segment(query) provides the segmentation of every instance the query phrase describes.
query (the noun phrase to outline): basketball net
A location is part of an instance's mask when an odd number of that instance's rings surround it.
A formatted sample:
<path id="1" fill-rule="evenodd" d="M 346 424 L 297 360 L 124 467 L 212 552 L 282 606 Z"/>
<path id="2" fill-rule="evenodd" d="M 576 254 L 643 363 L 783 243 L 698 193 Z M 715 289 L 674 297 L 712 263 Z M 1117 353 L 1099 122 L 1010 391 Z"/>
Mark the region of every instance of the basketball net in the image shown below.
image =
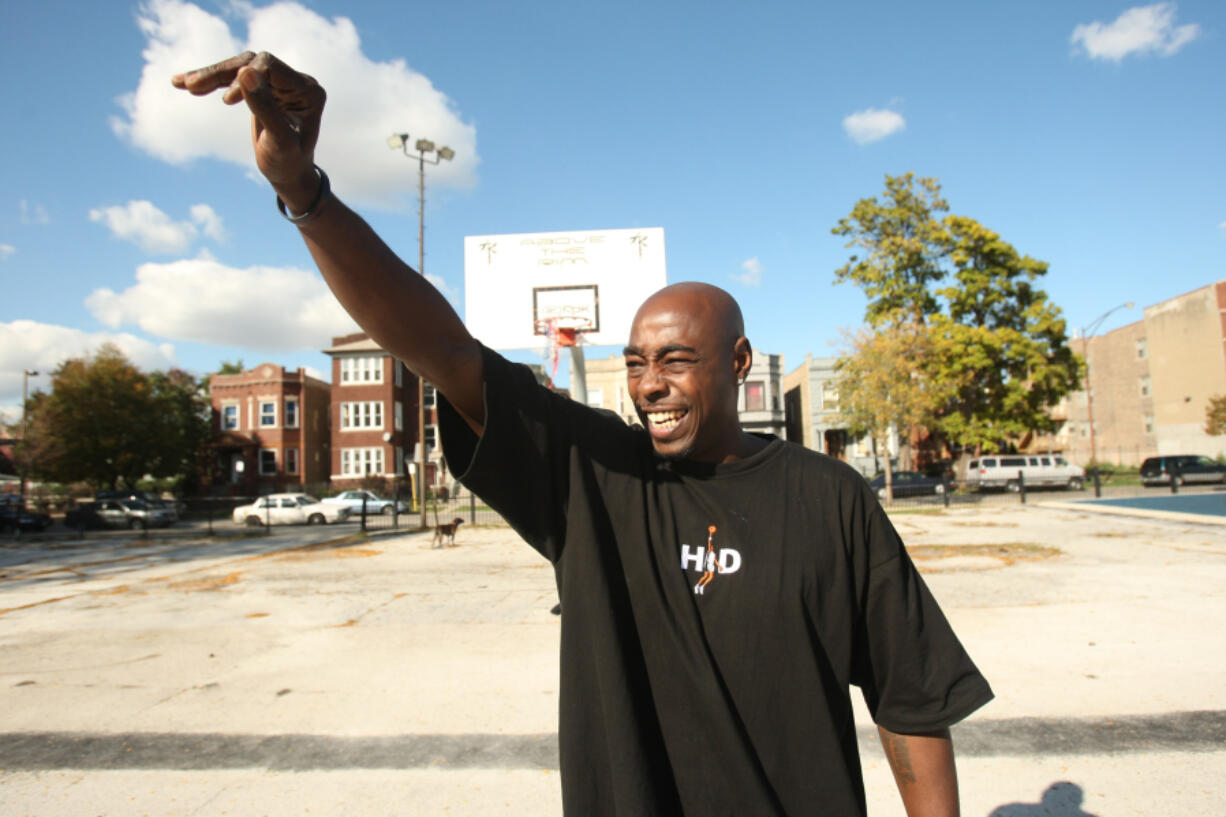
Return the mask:
<path id="1" fill-rule="evenodd" d="M 552 318 L 546 321 L 546 332 L 547 346 L 546 355 L 551 364 L 550 382 L 551 388 L 554 384 L 559 364 L 559 354 L 562 347 L 574 347 L 578 340 L 576 328 L 572 327 L 562 327 L 558 325 L 558 319 Z"/>

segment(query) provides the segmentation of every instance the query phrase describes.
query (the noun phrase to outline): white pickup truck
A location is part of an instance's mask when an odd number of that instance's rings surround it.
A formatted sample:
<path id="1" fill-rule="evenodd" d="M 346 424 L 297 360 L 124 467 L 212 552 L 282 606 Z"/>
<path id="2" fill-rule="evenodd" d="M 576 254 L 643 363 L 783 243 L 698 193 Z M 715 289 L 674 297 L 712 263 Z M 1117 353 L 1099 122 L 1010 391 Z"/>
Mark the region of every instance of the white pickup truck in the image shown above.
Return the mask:
<path id="1" fill-rule="evenodd" d="M 985 490 L 1002 489 L 1014 492 L 1020 491 L 1023 479 L 1026 487 L 1063 487 L 1073 490 L 1081 490 L 1085 483 L 1085 472 L 1082 467 L 1069 463 L 1063 456 L 1050 455 L 1013 455 L 983 456 L 968 463 L 965 484 L 967 488 Z"/>

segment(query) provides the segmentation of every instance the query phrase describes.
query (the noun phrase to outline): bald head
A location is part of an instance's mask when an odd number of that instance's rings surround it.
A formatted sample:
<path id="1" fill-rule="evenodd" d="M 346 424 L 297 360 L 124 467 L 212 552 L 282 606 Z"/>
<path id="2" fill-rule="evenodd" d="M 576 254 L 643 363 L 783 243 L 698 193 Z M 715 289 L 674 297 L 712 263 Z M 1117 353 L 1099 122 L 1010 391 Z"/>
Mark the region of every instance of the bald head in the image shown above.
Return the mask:
<path id="1" fill-rule="evenodd" d="M 666 287 L 649 296 L 636 313 L 633 326 L 637 327 L 641 321 L 662 313 L 686 316 L 696 324 L 700 325 L 709 338 L 717 343 L 718 348 L 730 350 L 737 340 L 745 335 L 743 317 L 739 305 L 729 293 L 719 287 L 699 282 L 680 282 Z"/>

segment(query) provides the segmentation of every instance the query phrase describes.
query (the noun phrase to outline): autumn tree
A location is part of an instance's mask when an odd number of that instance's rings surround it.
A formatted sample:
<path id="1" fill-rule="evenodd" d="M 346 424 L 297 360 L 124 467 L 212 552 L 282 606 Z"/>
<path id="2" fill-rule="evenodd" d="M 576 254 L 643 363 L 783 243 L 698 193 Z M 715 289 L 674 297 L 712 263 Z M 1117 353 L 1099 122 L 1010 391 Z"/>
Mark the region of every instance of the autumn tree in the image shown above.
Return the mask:
<path id="1" fill-rule="evenodd" d="M 847 336 L 847 347 L 836 363 L 836 381 L 839 397 L 839 412 L 849 431 L 856 436 L 868 434 L 876 441 L 883 444 L 892 430 L 906 430 L 928 423 L 941 398 L 927 378 L 925 362 L 932 354 L 931 337 L 924 327 L 909 323 L 884 326 L 878 331 L 861 330 Z M 887 500 L 893 499 L 893 471 L 888 451 L 885 460 L 885 483 Z"/>
<path id="2" fill-rule="evenodd" d="M 50 392 L 35 394 L 27 404 L 29 445 L 23 447 L 32 474 L 56 482 L 87 482 L 98 487 L 134 487 L 145 475 L 162 478 L 193 474 L 198 454 L 209 434 L 208 405 L 194 377 L 179 370 L 146 374 L 129 362 L 119 349 L 107 343 L 94 356 L 65 360 L 52 374 Z"/>
<path id="3" fill-rule="evenodd" d="M 1047 272 L 1048 264 L 1018 253 L 1012 245 L 973 219 L 958 215 L 938 216 L 949 209 L 936 179 L 887 175 L 884 197 L 860 200 L 831 232 L 849 239 L 846 246 L 856 251 L 835 274 L 837 282 L 852 281 L 869 297 L 864 321 L 877 332 L 904 326 L 927 336 L 924 357 L 913 360 L 918 376 L 906 382 L 893 377 L 895 391 L 889 399 L 905 404 L 927 401 L 932 410 L 923 424 L 955 445 L 994 449 L 1004 440 L 1053 427 L 1047 409 L 1077 386 L 1081 364 L 1070 348 L 1062 312 L 1035 283 Z M 922 388 L 925 395 L 911 393 Z"/>
<path id="4" fill-rule="evenodd" d="M 1216 436 L 1226 434 L 1226 395 L 1210 397 L 1206 410 L 1206 418 L 1205 433 L 1212 436 Z"/>

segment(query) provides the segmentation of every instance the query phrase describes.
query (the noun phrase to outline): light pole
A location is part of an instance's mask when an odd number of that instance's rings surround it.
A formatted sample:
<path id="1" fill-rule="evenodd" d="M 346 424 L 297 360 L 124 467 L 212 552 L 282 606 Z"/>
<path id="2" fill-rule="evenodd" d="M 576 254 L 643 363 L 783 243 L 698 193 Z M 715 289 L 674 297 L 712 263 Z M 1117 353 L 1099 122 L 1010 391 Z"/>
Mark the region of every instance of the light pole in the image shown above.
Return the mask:
<path id="1" fill-rule="evenodd" d="M 1098 468 L 1096 448 L 1096 441 L 1093 411 L 1093 399 L 1090 375 L 1090 366 L 1088 352 L 1088 343 L 1105 319 L 1113 313 L 1121 309 L 1130 309 L 1134 308 L 1134 303 L 1130 301 L 1114 307 L 1097 318 L 1086 328 L 1082 330 L 1083 340 L 1083 357 L 1086 363 L 1085 384 L 1090 432 L 1091 456 L 1091 461 L 1096 472 Z"/>
<path id="2" fill-rule="evenodd" d="M 21 504 L 24 508 L 26 495 L 27 473 L 26 452 L 28 385 L 29 377 L 38 375 L 39 371 L 23 369 L 23 389 L 21 435 L 21 445 L 22 449 L 19 492 Z"/>
<path id="3" fill-rule="evenodd" d="M 454 151 L 448 147 L 436 147 L 434 143 L 427 139 L 417 139 L 413 148 L 419 161 L 419 256 L 418 273 L 424 277 L 424 190 L 425 168 L 426 163 L 437 165 L 443 160 L 450 160 L 454 158 Z M 424 431 L 425 427 L 424 381 L 418 374 L 418 429 L 417 434 L 419 454 L 418 461 L 417 495 L 421 529 L 426 527 L 425 494 L 426 465 L 427 455 Z M 398 133 L 388 137 L 387 144 L 391 150 L 401 149 L 405 156 L 411 158 L 408 133 Z M 425 158 L 428 153 L 435 154 L 432 159 Z"/>

